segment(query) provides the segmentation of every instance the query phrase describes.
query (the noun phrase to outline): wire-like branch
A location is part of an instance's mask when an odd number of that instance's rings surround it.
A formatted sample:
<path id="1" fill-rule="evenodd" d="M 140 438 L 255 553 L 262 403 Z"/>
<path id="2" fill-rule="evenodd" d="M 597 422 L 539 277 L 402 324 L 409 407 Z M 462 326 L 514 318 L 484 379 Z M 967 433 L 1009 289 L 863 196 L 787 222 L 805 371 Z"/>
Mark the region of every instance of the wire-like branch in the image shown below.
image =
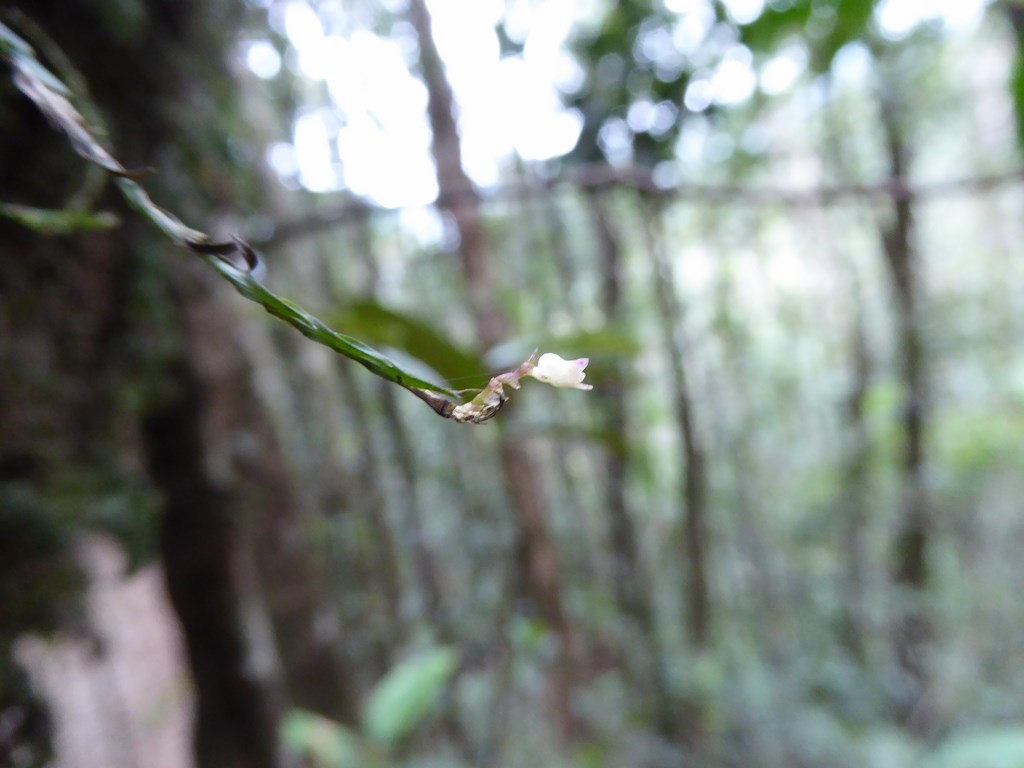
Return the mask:
<path id="1" fill-rule="evenodd" d="M 979 192 L 1024 182 L 1024 168 L 997 174 L 961 178 L 923 184 L 911 184 L 905 179 L 889 179 L 877 182 L 824 185 L 803 189 L 779 186 L 734 184 L 699 184 L 684 181 L 667 185 L 656 182 L 650 170 L 634 166 L 619 168 L 596 164 L 579 167 L 551 179 L 526 180 L 494 187 L 482 193 L 474 187 L 467 187 L 438 197 L 434 204 L 440 207 L 465 199 L 501 200 L 549 195 L 557 189 L 588 191 L 611 187 L 631 188 L 650 196 L 686 201 L 701 205 L 819 207 L 854 200 L 881 198 L 897 200 L 915 200 Z M 261 241 L 261 247 L 272 248 L 292 240 L 372 217 L 392 214 L 398 210 L 377 207 L 363 200 L 351 200 L 339 205 L 336 209 L 278 224 L 272 235 Z"/>

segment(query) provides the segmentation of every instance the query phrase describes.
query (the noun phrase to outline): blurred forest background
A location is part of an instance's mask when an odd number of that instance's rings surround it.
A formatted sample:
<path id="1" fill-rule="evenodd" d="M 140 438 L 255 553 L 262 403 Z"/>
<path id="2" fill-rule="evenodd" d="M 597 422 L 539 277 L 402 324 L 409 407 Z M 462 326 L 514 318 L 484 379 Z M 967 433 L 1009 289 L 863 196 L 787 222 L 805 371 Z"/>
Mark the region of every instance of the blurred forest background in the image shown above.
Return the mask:
<path id="1" fill-rule="evenodd" d="M 1024 286 L 1023 61 L 1024 7 L 1014 0 L 934 3 L 910 0 L 639 0 L 575 3 L 390 0 L 34 0 L 1 16 L 67 86 L 91 127 L 167 209 L 221 238 L 240 233 L 265 254 L 268 286 L 429 379 L 475 390 L 537 349 L 590 358 L 591 393 L 526 384 L 490 424 L 464 427 L 239 298 L 205 263 L 163 239 L 14 87 L 5 64 L 0 101 L 0 765 L 76 767 L 701 766 L 1024 766 L 1024 440 Z"/>

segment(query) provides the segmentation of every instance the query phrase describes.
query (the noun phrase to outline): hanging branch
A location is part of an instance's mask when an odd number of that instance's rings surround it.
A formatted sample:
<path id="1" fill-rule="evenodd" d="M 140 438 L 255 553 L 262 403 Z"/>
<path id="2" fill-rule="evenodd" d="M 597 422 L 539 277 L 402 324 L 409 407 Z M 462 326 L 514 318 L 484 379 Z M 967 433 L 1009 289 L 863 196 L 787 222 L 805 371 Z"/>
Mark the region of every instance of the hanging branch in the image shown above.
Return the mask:
<path id="1" fill-rule="evenodd" d="M 127 169 L 96 140 L 82 115 L 71 102 L 72 94 L 62 82 L 39 62 L 31 46 L 4 24 L 0 23 L 0 58 L 10 63 L 14 85 L 56 126 L 63 130 L 75 152 L 111 175 L 127 202 L 169 239 L 200 257 L 244 297 L 260 305 L 270 314 L 288 323 L 305 336 L 362 365 L 376 375 L 414 393 L 440 415 L 462 423 L 481 423 L 493 417 L 507 400 L 503 386 L 519 389 L 519 379 L 528 375 L 555 385 L 585 388 L 590 385 L 580 385 L 587 360 L 564 361 L 556 356 L 546 356 L 549 366 L 536 366 L 536 352 L 516 370 L 493 377 L 485 388 L 464 404 L 458 392 L 417 377 L 365 343 L 333 330 L 320 320 L 293 303 L 269 290 L 262 284 L 263 264 L 257 252 L 239 237 L 227 242 L 216 242 L 205 233 L 187 226 L 170 212 L 156 205 L 137 180 L 141 173 Z M 556 359 L 570 369 L 551 368 L 551 361 Z"/>

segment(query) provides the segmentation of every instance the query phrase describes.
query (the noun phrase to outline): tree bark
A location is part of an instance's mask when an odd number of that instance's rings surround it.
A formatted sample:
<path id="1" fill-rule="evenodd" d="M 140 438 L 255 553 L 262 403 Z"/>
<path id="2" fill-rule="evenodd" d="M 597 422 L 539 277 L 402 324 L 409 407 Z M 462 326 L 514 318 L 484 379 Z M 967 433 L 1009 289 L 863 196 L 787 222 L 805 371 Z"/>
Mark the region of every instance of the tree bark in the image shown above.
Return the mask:
<path id="1" fill-rule="evenodd" d="M 497 304 L 478 198 L 462 165 L 460 138 L 456 122 L 454 97 L 432 34 L 431 20 L 424 0 L 410 0 L 409 17 L 416 32 L 420 50 L 420 61 L 428 94 L 428 115 L 432 131 L 432 152 L 437 172 L 441 207 L 455 223 L 459 236 L 458 250 L 479 344 L 485 350 L 505 339 L 507 323 Z M 570 701 L 570 689 L 578 654 L 576 639 L 562 603 L 562 588 L 558 554 L 547 530 L 538 476 L 530 455 L 523 444 L 502 440 L 501 449 L 506 486 L 512 499 L 519 526 L 521 574 L 524 590 L 547 625 L 559 637 L 561 658 L 552 671 L 554 706 L 561 731 L 568 736 L 576 729 Z"/>
<path id="2" fill-rule="evenodd" d="M 620 439 L 607 453 L 605 465 L 605 501 L 609 518 L 609 535 L 611 547 L 613 586 L 619 605 L 648 637 L 654 636 L 641 570 L 638 540 L 632 515 L 628 507 L 626 490 L 628 451 L 628 431 L 625 377 L 620 363 L 602 383 L 601 395 L 608 418 L 608 432 Z M 601 266 L 601 293 L 602 307 L 607 322 L 615 323 L 622 316 L 622 271 L 621 238 L 608 208 L 607 192 L 595 191 L 588 196 L 592 224 L 596 230 Z"/>
<path id="3" fill-rule="evenodd" d="M 840 589 L 842 605 L 841 630 L 842 642 L 855 658 L 863 662 L 867 651 L 865 632 L 867 617 L 866 584 L 867 556 L 866 526 L 868 521 L 868 497 L 866 491 L 869 486 L 871 446 L 865 412 L 866 401 L 872 376 L 872 365 L 866 336 L 863 303 L 858 286 L 855 281 L 851 288 L 854 304 L 854 316 L 851 321 L 849 347 L 853 365 L 853 379 L 842 416 L 846 438 L 843 454 L 843 522 L 841 536 L 841 545 L 844 555 L 844 570 Z"/>
<path id="4" fill-rule="evenodd" d="M 679 336 L 684 320 L 670 263 L 664 251 L 665 245 L 660 219 L 660 209 L 653 203 L 644 203 L 648 206 L 644 211 L 647 245 L 652 264 L 653 289 L 658 306 L 666 357 L 670 361 L 671 389 L 680 445 L 683 453 L 683 464 L 681 468 L 684 535 L 684 551 L 687 575 L 686 596 L 687 631 L 693 646 L 704 649 L 710 641 L 711 611 L 707 558 L 709 539 L 707 528 L 707 480 L 705 454 L 697 429 L 685 362 L 686 354 Z"/>
<path id="5" fill-rule="evenodd" d="M 155 485 L 167 502 L 159 534 L 171 599 L 181 619 L 198 693 L 196 743 L 199 765 L 270 767 L 278 765 L 277 716 L 283 701 L 274 638 L 262 606 L 252 553 L 263 532 L 274 530 L 274 562 L 264 561 L 261 573 L 305 562 L 294 540 L 294 501 L 282 455 L 249 380 L 249 370 L 236 344 L 238 325 L 225 301 L 230 291 L 212 292 L 213 277 L 195 260 L 158 238 L 111 193 L 98 201 L 123 215 L 124 225 L 110 232 L 49 238 L 0 224 L 0 290 L 5 339 L 2 365 L 25 385 L 7 389 L 0 405 L 0 460 L 11 451 L 32 469 L 42 493 L 66 500 L 69 483 L 110 475 L 112 483 Z M 217 169 L 217 185 L 204 194 L 186 183 L 176 190 L 163 173 L 147 180 L 161 203 L 189 215 L 206 211 L 251 185 L 251 170 L 220 154 L 203 131 L 232 107 L 208 94 L 232 91 L 222 59 L 238 8 L 231 3 L 145 2 L 127 26 L 115 21 L 123 12 L 82 0 L 40 0 L 31 6 L 35 19 L 77 69 L 75 90 L 86 84 L 106 119 L 118 155 L 130 165 L 171 157 L 185 178 Z M 74 189 L 92 171 L 5 81 L 0 88 L 6 124 L 0 150 L 0 200 L 58 207 L 83 198 Z M 340 682 L 330 643 L 305 643 L 325 634 L 314 592 L 289 601 L 282 620 L 304 625 L 303 643 L 288 648 L 294 679 Z M 283 568 L 279 589 L 317 580 L 307 568 Z M 125 511 L 130 524 L 150 534 L 141 508 Z M 71 505 L 84 517 L 92 501 L 85 493 Z"/>
<path id="6" fill-rule="evenodd" d="M 925 447 L 928 407 L 925 351 L 919 316 L 920 291 L 919 264 L 913 241 L 913 215 L 911 199 L 899 197 L 893 199 L 890 222 L 882 229 L 882 244 L 890 275 L 896 312 L 896 332 L 900 379 L 904 397 L 900 417 L 903 436 L 901 468 L 903 475 L 901 513 L 892 562 L 897 604 L 893 630 L 893 647 L 902 684 L 895 698 L 897 715 L 906 725 L 917 730 L 925 730 L 930 722 L 928 649 L 934 628 L 924 603 L 931 580 L 928 559 L 932 525 L 932 510 L 925 477 Z M 882 120 L 888 151 L 890 177 L 898 183 L 906 182 L 909 150 L 896 112 L 895 94 L 886 93 L 882 95 Z"/>
<path id="7" fill-rule="evenodd" d="M 152 477 L 167 499 L 162 536 L 162 550 L 169 593 L 183 629 L 197 695 L 195 743 L 199 766 L 238 768 L 271 768 L 277 765 L 277 699 L 274 675 L 277 662 L 260 607 L 246 604 L 256 592 L 251 554 L 238 545 L 242 524 L 230 506 L 230 494 L 206 469 L 217 462 L 205 438 L 208 385 L 188 365 L 182 365 L 177 375 L 175 399 L 147 419 L 144 430 Z"/>
<path id="8" fill-rule="evenodd" d="M 646 648 L 636 648 L 636 640 L 628 638 L 627 655 L 635 659 L 639 650 L 642 667 L 640 674 L 645 679 L 657 732 L 668 741 L 685 738 L 695 713 L 683 712 L 671 695 L 664 654 L 660 644 L 656 609 L 644 576 L 635 522 L 627 501 L 626 485 L 630 452 L 628 406 L 625 369 L 621 362 L 602 383 L 601 391 L 607 413 L 609 433 L 622 440 L 609 449 L 606 466 L 606 503 L 609 515 L 613 580 L 617 600 L 625 616 L 629 617 Z M 607 192 L 596 190 L 588 194 L 591 218 L 597 234 L 601 264 L 601 297 L 606 320 L 615 323 L 622 320 L 623 267 L 622 238 L 608 205 Z"/>
<path id="9" fill-rule="evenodd" d="M 653 288 L 670 375 L 670 391 L 682 456 L 680 498 L 683 515 L 683 552 L 686 580 L 684 591 L 686 633 L 694 649 L 705 650 L 711 641 L 711 600 L 709 591 L 708 564 L 709 535 L 707 529 L 707 475 L 704 449 L 696 427 L 693 402 L 685 360 L 687 356 L 681 337 L 684 316 L 670 262 L 665 247 L 661 205 L 655 200 L 641 200 L 644 233 L 652 270 Z M 682 702 L 675 713 L 667 712 L 662 704 L 659 730 L 667 736 L 679 738 L 689 746 L 696 746 L 705 738 L 704 703 L 698 699 Z"/>

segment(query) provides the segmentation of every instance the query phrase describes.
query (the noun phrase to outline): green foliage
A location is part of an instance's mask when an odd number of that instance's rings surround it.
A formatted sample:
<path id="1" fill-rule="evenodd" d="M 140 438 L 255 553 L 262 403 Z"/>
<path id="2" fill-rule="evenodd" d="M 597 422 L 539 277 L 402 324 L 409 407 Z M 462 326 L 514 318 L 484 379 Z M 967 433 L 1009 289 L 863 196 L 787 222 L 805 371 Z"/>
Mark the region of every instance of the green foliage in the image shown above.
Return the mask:
<path id="1" fill-rule="evenodd" d="M 409 736 L 436 708 L 443 690 L 454 673 L 458 663 L 455 651 L 446 647 L 433 647 L 420 652 L 402 662 L 388 673 L 374 689 L 365 708 L 363 719 L 367 736 L 376 742 L 394 745 Z"/>
<path id="2" fill-rule="evenodd" d="M 675 492 L 682 461 L 665 397 L 673 372 L 658 344 L 640 222 L 622 205 L 613 212 L 623 232 L 624 295 L 633 331 L 599 324 L 600 277 L 585 223 L 573 222 L 562 284 L 542 255 L 503 260 L 495 290 L 540 326 L 550 305 L 595 331 L 552 334 L 533 326 L 492 354 L 490 371 L 520 361 L 533 347 L 592 358 L 593 399 L 531 413 L 506 431 L 438 441 L 412 417 L 408 436 L 383 419 L 373 395 L 342 400 L 340 415 L 313 403 L 290 419 L 297 432 L 323 416 L 323 431 L 364 418 L 365 433 L 343 428 L 317 439 L 345 444 L 324 463 L 304 466 L 311 496 L 329 476 L 328 497 L 347 513 L 315 521 L 345 544 L 334 570 L 346 619 L 345 652 L 374 669 L 408 628 L 405 604 L 420 601 L 417 557 L 439 564 L 443 606 L 422 608 L 472 660 L 472 673 L 457 680 L 473 697 L 454 711 L 467 754 L 458 765 L 567 765 L 567 745 L 547 733 L 557 635 L 519 605 L 514 521 L 498 471 L 499 440 L 511 438 L 535 453 L 542 521 L 553 532 L 568 614 L 587 654 L 571 700 L 595 740 L 573 755 L 579 765 L 879 765 L 900 768 L 1008 767 L 1019 765 L 1020 737 L 1008 729 L 950 739 L 922 763 L 925 746 L 894 723 L 886 696 L 899 683 L 889 660 L 890 563 L 900 489 L 904 405 L 877 226 L 891 200 L 880 192 L 869 200 L 812 201 L 796 209 L 736 190 L 742 204 L 716 203 L 705 218 L 691 215 L 703 202 L 684 191 L 662 209 L 689 314 L 682 325 L 701 438 L 712 478 L 709 547 L 716 629 L 707 649 L 696 652 L 685 637 L 684 508 Z M 1019 271 L 1006 260 L 1006 247 L 1018 241 L 1015 197 L 988 190 L 979 201 L 989 219 L 965 203 L 954 218 L 981 221 L 994 232 L 962 241 L 926 241 L 930 199 L 913 200 L 923 238 L 921 306 L 936 397 L 928 414 L 928 491 L 935 501 L 936 538 L 957 557 L 934 558 L 938 580 L 929 598 L 955 616 L 991 617 L 1000 623 L 937 627 L 936 699 L 940 727 L 1020 716 L 1020 680 L 1006 672 L 1020 652 L 1012 593 L 1020 455 L 1018 400 L 996 401 L 1018 371 Z M 359 733 L 304 710 L 290 713 L 282 725 L 285 743 L 314 766 L 384 766 L 405 753 L 416 766 L 443 760 L 402 747 L 435 748 L 448 734 L 413 741 L 414 732 L 446 703 L 442 691 L 455 675 L 456 651 L 434 647 L 396 666 L 372 692 Z M 475 354 L 447 341 L 430 322 L 364 298 L 326 317 L 353 336 L 338 335 L 234 265 L 197 234 L 140 197 L 140 209 L 179 243 L 192 247 L 243 294 L 312 337 L 391 380 L 402 372 L 365 343 L 414 356 L 446 378 L 487 377 L 488 367 Z M 770 136 L 763 174 L 793 180 L 793 157 L 828 166 L 827 151 L 816 145 L 820 111 L 856 106 L 837 148 L 852 170 L 872 180 L 883 166 L 870 121 L 877 105 L 867 81 L 846 103 L 821 103 L 810 89 L 761 111 L 734 115 Z M 624 65 L 586 95 L 599 118 L 621 117 L 632 101 L 671 86 L 634 57 L 639 27 L 657 32 L 664 20 L 654 3 L 616 4 L 589 40 L 589 61 Z M 826 70 L 842 41 L 869 35 L 872 3 L 801 2 L 769 2 L 760 18 L 740 29 L 744 42 L 768 56 L 792 34 L 809 43 L 815 69 Z M 615 600 L 614 528 L 601 501 L 624 482 L 628 509 L 641 539 L 640 567 L 656 630 L 647 638 Z M 975 332 L 939 303 L 950 281 L 986 314 L 1007 313 L 1005 334 Z M 857 413 L 849 413 L 853 355 L 846 340 L 854 304 L 861 303 L 869 360 Z M 921 176 L 931 178 L 938 158 L 971 159 L 946 125 L 939 140 L 919 132 Z M 430 291 L 406 272 L 410 299 L 439 314 L 464 300 L 455 282 Z M 601 387 L 615 367 L 629 418 L 614 434 L 600 426 L 611 409 Z M 138 502 L 112 493 L 89 509 L 113 528 Z M 395 602 L 383 598 L 384 548 L 395 543 L 402 572 Z M 660 693 L 693 743 L 657 733 L 654 711 Z M 925 113 L 926 98 L 904 78 L 893 89 L 903 110 Z M 949 330 L 931 323 L 945 313 L 964 335 L 963 349 L 941 355 Z M 628 459 L 625 479 L 605 471 L 612 451 Z M 684 268 L 706 250 L 709 280 Z M 915 39 L 904 46 L 908 59 L 929 60 Z M 960 402 L 963 377 L 985 384 Z M 774 272 L 776 253 L 793 258 L 781 278 Z M 511 235 L 499 230 L 489 240 L 499 250 Z M 960 108 L 962 100 L 949 88 L 939 94 Z M 331 391 L 336 370 L 315 381 Z M 991 367 L 977 365 L 984 353 L 998 357 Z M 989 269 L 991 285 L 971 281 Z M 388 241 L 381 253 L 406 252 Z M 124 179 L 129 196 L 141 188 Z"/>
<path id="3" fill-rule="evenodd" d="M 620 360 L 634 356 L 639 352 L 641 345 L 635 335 L 627 330 L 609 325 L 599 329 L 574 331 L 570 333 L 548 335 L 537 338 L 535 346 L 545 349 L 558 349 L 564 352 L 563 356 L 570 358 L 576 355 L 588 355 L 597 359 L 602 358 Z"/>
<path id="4" fill-rule="evenodd" d="M 451 390 L 420 378 L 411 373 L 360 340 L 333 330 L 320 320 L 288 300 L 268 290 L 249 273 L 237 268 L 218 256 L 204 255 L 204 260 L 234 286 L 240 294 L 260 305 L 270 314 L 289 323 L 307 337 L 359 363 L 380 377 L 405 387 L 411 387 L 440 393 L 457 400 L 457 395 Z"/>
<path id="5" fill-rule="evenodd" d="M 681 54 L 670 54 L 674 16 L 648 0 L 631 0 L 611 4 L 596 29 L 580 35 L 573 44 L 573 51 L 588 75 L 584 86 L 567 100 L 569 105 L 579 109 L 584 119 L 581 136 L 573 153 L 576 158 L 588 162 L 600 161 L 604 157 L 599 138 L 601 130 L 614 118 L 624 120 L 631 104 L 643 101 L 671 110 L 676 116 L 691 75 L 691 65 Z M 659 122 L 648 129 L 632 130 L 623 120 L 619 127 L 628 133 L 634 159 L 639 165 L 651 166 L 660 161 L 672 158 L 680 120 Z"/>
<path id="6" fill-rule="evenodd" d="M 290 710 L 282 720 L 281 727 L 282 742 L 286 748 L 309 761 L 313 768 L 366 768 L 367 761 L 357 735 L 342 725 L 317 714 L 303 710 Z"/>
<path id="7" fill-rule="evenodd" d="M 1024 37 L 1018 37 L 1018 46 L 1014 59 L 1010 83 L 1010 90 L 1012 95 L 1016 125 L 1018 147 L 1024 152 L 1024 43 Z"/>
<path id="8" fill-rule="evenodd" d="M 936 448 L 961 483 L 1001 465 L 1014 466 L 1020 462 L 1022 455 L 1020 437 L 1023 424 L 1019 413 L 1008 411 L 982 412 L 972 410 L 963 412 L 953 412 L 939 419 L 936 425 Z"/>
<path id="9" fill-rule="evenodd" d="M 457 656 L 452 649 L 445 647 L 432 647 L 421 651 L 398 664 L 379 682 L 370 695 L 363 714 L 363 731 L 357 732 L 317 714 L 302 710 L 292 710 L 282 719 L 281 732 L 284 745 L 293 752 L 309 760 L 315 768 L 365 768 L 390 764 L 389 753 L 416 730 L 436 710 L 443 689 L 449 682 L 457 667 Z"/>
<path id="10" fill-rule="evenodd" d="M 82 485 L 77 496 L 66 505 L 71 508 L 84 505 L 86 513 L 83 519 L 84 523 L 114 537 L 123 548 L 128 560 L 128 569 L 133 570 L 152 560 L 157 551 L 158 544 L 157 540 L 163 499 L 153 487 L 135 477 L 121 475 L 115 472 L 107 472 L 108 476 L 96 478 L 86 476 L 81 478 Z"/>
<path id="11" fill-rule="evenodd" d="M 641 350 L 641 342 L 629 329 L 613 324 L 609 324 L 602 327 L 585 330 L 576 330 L 564 333 L 539 333 L 511 340 L 488 353 L 488 359 L 498 368 L 509 367 L 522 360 L 531 350 L 554 351 L 567 359 L 578 357 L 589 357 L 591 362 L 587 369 L 591 379 L 600 379 L 614 366 L 635 356 Z"/>
<path id="12" fill-rule="evenodd" d="M 350 329 L 354 333 L 375 344 L 399 350 L 423 362 L 447 380 L 486 382 L 489 375 L 486 365 L 480 357 L 472 352 L 459 347 L 428 323 L 412 315 L 396 311 L 368 298 L 350 303 L 329 315 L 333 324 Z"/>
<path id="13" fill-rule="evenodd" d="M 786 3 L 769 3 L 757 19 L 739 27 L 742 42 L 756 52 L 774 53 L 788 37 L 798 37 L 807 43 L 810 50 L 812 67 L 819 72 L 827 71 L 839 49 L 851 41 L 862 39 L 867 36 L 876 4 L 873 0 L 854 1 L 842 0 L 796 0 Z"/>
<path id="14" fill-rule="evenodd" d="M 7 649 L 17 635 L 27 632 L 47 632 L 56 628 L 59 617 L 77 598 L 85 580 L 75 560 L 71 529 L 65 516 L 58 507 L 28 487 L 9 484 L 0 486 L 0 603 L 0 650 Z"/>
<path id="15" fill-rule="evenodd" d="M 742 41 L 750 48 L 760 51 L 776 50 L 787 37 L 804 33 L 812 14 L 812 3 L 808 0 L 801 0 L 796 2 L 767 5 L 764 10 L 755 20 L 739 27 Z M 868 7 L 871 3 L 857 3 Z"/>
<path id="16" fill-rule="evenodd" d="M 540 621 L 533 618 L 518 617 L 509 625 L 508 632 L 510 641 L 519 653 L 526 657 L 535 657 L 546 651 L 551 641 L 550 630 Z"/>
<path id="17" fill-rule="evenodd" d="M 931 754 L 922 764 L 922 768 L 1024 768 L 1024 729 L 1008 727 L 999 729 L 987 729 L 965 734 L 949 739 Z"/>
<path id="18" fill-rule="evenodd" d="M 51 210 L 15 204 L 0 203 L 0 217 L 13 221 L 42 235 L 63 235 L 81 231 L 92 231 L 111 229 L 119 224 L 118 218 L 110 212 L 93 212 L 69 210 Z"/>

